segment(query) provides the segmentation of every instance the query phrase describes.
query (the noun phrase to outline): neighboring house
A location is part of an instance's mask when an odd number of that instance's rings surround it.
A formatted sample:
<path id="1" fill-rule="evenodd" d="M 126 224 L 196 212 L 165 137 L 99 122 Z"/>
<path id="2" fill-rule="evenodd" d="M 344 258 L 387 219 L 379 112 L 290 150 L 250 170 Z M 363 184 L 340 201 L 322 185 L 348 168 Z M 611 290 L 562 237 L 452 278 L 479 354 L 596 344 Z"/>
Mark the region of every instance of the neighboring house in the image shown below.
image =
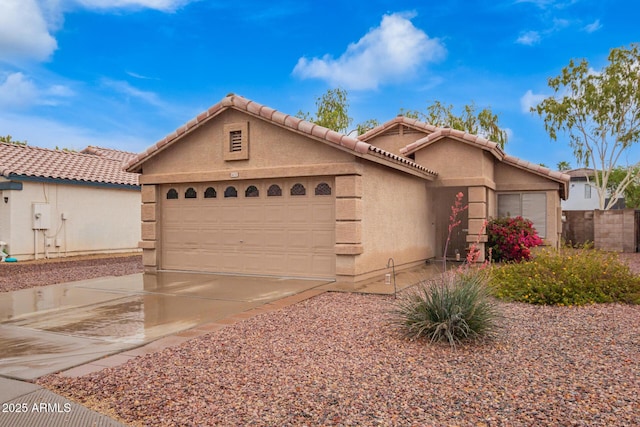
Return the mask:
<path id="1" fill-rule="evenodd" d="M 594 184 L 593 178 L 594 170 L 590 168 L 579 168 L 563 172 L 570 176 L 570 197 L 562 201 L 562 209 L 565 211 L 589 211 L 599 209 L 599 200 L 597 187 Z M 625 207 L 624 198 L 619 198 L 612 209 L 622 209 Z M 605 204 L 610 200 L 607 197 Z"/>
<path id="2" fill-rule="evenodd" d="M 5 251 L 19 260 L 87 254 L 137 251 L 140 238 L 140 188 L 137 174 L 123 171 L 123 162 L 132 159 L 136 154 L 90 146 L 81 152 L 43 149 L 39 147 L 0 143 L 0 241 L 5 242 Z"/>
<path id="3" fill-rule="evenodd" d="M 353 282 L 382 274 L 390 257 L 399 269 L 419 265 L 432 258 L 442 257 L 452 205 L 457 192 L 463 192 L 469 206 L 451 242 L 450 257 L 456 250 L 463 253 L 470 243 L 479 240 L 481 250 L 486 240 L 483 226 L 486 219 L 505 214 L 528 216 L 549 245 L 557 246 L 560 234 L 560 199 L 567 197 L 569 176 L 505 155 L 498 145 L 483 138 L 455 130 L 439 128 L 400 116 L 354 139 L 232 94 L 128 162 L 127 171 L 140 174 L 142 189 L 142 238 L 143 260 L 146 271 L 175 270 L 322 278 Z"/>

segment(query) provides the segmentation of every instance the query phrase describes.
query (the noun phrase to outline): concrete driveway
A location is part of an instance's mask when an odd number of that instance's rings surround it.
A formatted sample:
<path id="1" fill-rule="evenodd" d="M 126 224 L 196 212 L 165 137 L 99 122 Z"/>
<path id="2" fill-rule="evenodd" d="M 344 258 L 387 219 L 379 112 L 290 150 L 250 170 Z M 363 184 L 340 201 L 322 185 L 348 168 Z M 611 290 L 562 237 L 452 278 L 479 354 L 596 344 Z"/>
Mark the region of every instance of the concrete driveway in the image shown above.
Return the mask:
<path id="1" fill-rule="evenodd" d="M 155 275 L 135 275 L 94 279 L 23 290 L 0 294 L 0 376 L 26 380 L 32 380 L 47 374 L 67 369 L 152 342 L 160 338 L 256 308 L 276 300 L 327 284 L 327 280 L 314 280 L 170 272 L 162 272 Z"/>

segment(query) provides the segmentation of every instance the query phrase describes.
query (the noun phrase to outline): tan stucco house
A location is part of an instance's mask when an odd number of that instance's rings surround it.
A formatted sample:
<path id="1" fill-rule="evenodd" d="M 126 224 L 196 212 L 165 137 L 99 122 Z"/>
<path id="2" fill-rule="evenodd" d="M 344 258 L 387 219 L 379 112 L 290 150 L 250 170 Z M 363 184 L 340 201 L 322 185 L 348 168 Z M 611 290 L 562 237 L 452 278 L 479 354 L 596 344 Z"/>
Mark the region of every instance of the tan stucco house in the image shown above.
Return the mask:
<path id="1" fill-rule="evenodd" d="M 140 228 L 140 188 L 137 174 L 123 171 L 123 162 L 130 160 L 135 154 L 98 147 L 88 147 L 80 152 L 44 149 L 39 147 L 0 143 L 0 241 L 6 253 L 19 260 L 60 257 L 89 254 L 139 251 L 138 244 L 141 237 Z"/>
<path id="2" fill-rule="evenodd" d="M 442 255 L 450 210 L 457 192 L 463 192 L 469 207 L 451 244 L 451 253 L 466 250 L 470 241 L 485 241 L 482 227 L 485 219 L 499 215 L 524 215 L 530 217 L 549 245 L 556 246 L 560 235 L 560 198 L 566 198 L 569 177 L 506 155 L 494 142 L 462 132 L 439 128 L 400 116 L 356 138 L 341 134 L 235 95 L 229 95 L 127 163 L 127 171 L 140 174 L 142 189 L 142 238 L 143 260 L 146 271 L 175 270 L 322 278 L 354 282 L 382 274 L 391 256 L 397 267 L 408 268 Z"/>

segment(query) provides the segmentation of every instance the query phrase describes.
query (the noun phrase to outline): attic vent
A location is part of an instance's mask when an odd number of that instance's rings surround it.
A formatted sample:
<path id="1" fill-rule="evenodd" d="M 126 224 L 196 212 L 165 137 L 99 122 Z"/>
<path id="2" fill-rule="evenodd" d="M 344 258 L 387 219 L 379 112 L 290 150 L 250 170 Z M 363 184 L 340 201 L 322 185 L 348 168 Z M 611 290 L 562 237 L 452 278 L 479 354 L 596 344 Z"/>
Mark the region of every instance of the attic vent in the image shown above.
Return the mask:
<path id="1" fill-rule="evenodd" d="M 223 144 L 223 157 L 225 161 L 248 160 L 249 158 L 249 122 L 240 122 L 237 123 L 224 124 L 224 138 L 226 138 L 225 144 Z"/>
<path id="2" fill-rule="evenodd" d="M 230 151 L 233 152 L 240 152 L 242 149 L 242 131 L 238 130 L 234 131 L 230 131 Z"/>

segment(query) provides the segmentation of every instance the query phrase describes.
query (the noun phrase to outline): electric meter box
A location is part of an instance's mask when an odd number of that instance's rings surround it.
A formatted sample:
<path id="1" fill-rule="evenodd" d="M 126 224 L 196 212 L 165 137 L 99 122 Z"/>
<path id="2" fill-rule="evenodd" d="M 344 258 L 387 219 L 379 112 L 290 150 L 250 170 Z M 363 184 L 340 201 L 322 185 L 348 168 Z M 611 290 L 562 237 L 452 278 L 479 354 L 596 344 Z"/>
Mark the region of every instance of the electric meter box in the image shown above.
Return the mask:
<path id="1" fill-rule="evenodd" d="M 51 216 L 51 211 L 49 203 L 33 203 L 33 216 L 32 214 L 33 224 L 32 229 L 41 230 L 47 230 L 50 228 Z"/>

